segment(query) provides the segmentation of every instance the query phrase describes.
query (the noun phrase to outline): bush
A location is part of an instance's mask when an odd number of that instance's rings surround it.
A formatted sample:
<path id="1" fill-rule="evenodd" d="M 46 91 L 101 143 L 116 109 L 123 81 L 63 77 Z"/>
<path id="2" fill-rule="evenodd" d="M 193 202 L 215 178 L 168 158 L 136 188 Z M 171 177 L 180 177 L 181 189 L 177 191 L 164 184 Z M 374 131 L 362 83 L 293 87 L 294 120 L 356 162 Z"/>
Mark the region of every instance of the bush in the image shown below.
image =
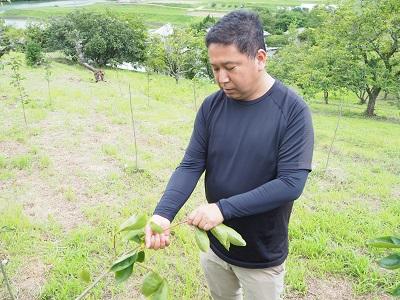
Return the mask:
<path id="1" fill-rule="evenodd" d="M 266 42 L 268 47 L 281 47 L 287 45 L 288 45 L 288 37 L 285 35 L 271 35 L 266 38 Z"/>
<path id="2" fill-rule="evenodd" d="M 41 46 L 37 42 L 33 41 L 30 41 L 26 43 L 25 56 L 27 65 L 32 66 L 39 65 L 43 62 L 44 58 L 43 53 Z"/>

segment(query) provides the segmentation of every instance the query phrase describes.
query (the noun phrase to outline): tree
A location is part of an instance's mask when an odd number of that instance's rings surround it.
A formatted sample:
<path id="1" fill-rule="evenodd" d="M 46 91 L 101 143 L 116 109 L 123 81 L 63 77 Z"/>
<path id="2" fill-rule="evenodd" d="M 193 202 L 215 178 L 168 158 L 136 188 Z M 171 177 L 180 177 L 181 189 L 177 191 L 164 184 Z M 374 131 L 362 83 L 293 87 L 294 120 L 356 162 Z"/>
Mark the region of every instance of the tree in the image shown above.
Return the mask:
<path id="1" fill-rule="evenodd" d="M 191 29 L 184 29 L 174 28 L 173 34 L 166 37 L 162 37 L 154 36 L 149 39 L 146 63 L 147 67 L 152 71 L 166 74 L 175 78 L 177 84 L 180 78 L 185 77 L 190 79 L 200 73 L 208 75 L 207 64 L 207 50 L 204 44 L 204 36 L 198 35 Z"/>
<path id="2" fill-rule="evenodd" d="M 340 85 L 356 93 L 360 100 L 369 99 L 365 113 L 368 116 L 373 116 L 377 97 L 382 90 L 396 92 L 400 89 L 399 85 L 400 69 L 400 52 L 399 48 L 400 28 L 400 4 L 398 0 L 366 0 L 362 1 L 350 0 L 345 3 L 327 20 L 322 28 L 324 39 L 320 44 L 325 45 L 332 51 L 341 53 L 342 57 L 337 64 L 337 69 L 341 70 Z"/>
<path id="3" fill-rule="evenodd" d="M 40 65 L 42 63 L 44 59 L 43 52 L 41 46 L 37 42 L 33 41 L 28 41 L 25 47 L 25 56 L 27 65 L 30 66 Z"/>
<path id="4" fill-rule="evenodd" d="M 5 26 L 4 22 L 1 18 L 0 21 L 0 58 L 4 55 L 10 51 L 12 51 L 19 50 L 23 48 L 24 40 L 24 35 L 23 30 L 14 28 L 9 26 Z"/>
<path id="5" fill-rule="evenodd" d="M 82 11 L 75 11 L 62 18 L 53 19 L 47 29 L 50 39 L 50 45 L 53 50 L 61 50 L 68 56 L 77 61 L 81 54 L 85 61 L 92 63 L 101 67 L 107 64 L 112 60 L 119 63 L 126 62 L 134 63 L 139 62 L 143 62 L 145 57 L 145 49 L 146 31 L 142 22 L 138 20 L 126 20 L 120 19 L 110 13 L 98 13 Z M 79 53 L 78 49 L 82 52 Z"/>

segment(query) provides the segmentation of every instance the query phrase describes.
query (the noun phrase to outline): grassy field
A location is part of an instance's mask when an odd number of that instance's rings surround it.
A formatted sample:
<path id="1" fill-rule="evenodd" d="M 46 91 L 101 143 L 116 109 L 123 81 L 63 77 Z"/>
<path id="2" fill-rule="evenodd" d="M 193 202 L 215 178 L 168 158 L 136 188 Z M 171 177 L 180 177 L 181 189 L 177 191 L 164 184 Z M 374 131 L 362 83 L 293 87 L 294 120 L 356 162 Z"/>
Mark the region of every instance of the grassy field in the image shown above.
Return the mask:
<path id="1" fill-rule="evenodd" d="M 106 70 L 106 83 L 94 83 L 91 73 L 54 55 L 52 62 L 51 100 L 49 99 L 44 69 L 23 67 L 22 72 L 25 77 L 24 86 L 29 95 L 26 111 L 28 128 L 25 124 L 16 89 L 10 86 L 11 69 L 7 66 L 0 74 L 0 229 L 6 226 L 12 230 L 0 232 L 0 257 L 8 259 L 7 269 L 14 291 L 22 299 L 72 299 L 84 291 L 85 285 L 79 278 L 79 273 L 85 266 L 95 278 L 113 261 L 112 232 L 128 216 L 142 212 L 151 214 L 171 174 L 181 159 L 190 135 L 195 113 L 192 82 L 183 80 L 176 86 L 174 79 L 157 75 L 151 76 L 149 98 L 147 94 L 147 78 L 145 74 L 124 71 Z M 371 238 L 400 232 L 400 108 L 382 99 L 377 104 L 378 119 L 365 119 L 360 114 L 365 107 L 357 105 L 354 98 L 347 96 L 342 99 L 332 99 L 328 106 L 318 99 L 311 101 L 316 138 L 314 167 L 303 195 L 295 204 L 290 226 L 290 254 L 287 264 L 285 299 L 393 299 L 384 292 L 400 281 L 400 274 L 380 269 L 375 262 L 384 252 L 366 247 L 365 242 Z M 209 299 L 208 293 L 198 260 L 198 254 L 191 228 L 180 226 L 175 228 L 171 246 L 164 251 L 147 251 L 149 265 L 160 271 L 170 282 L 170 299 Z M 116 285 L 111 274 L 91 294 L 87 299 L 142 299 L 138 292 L 144 272 L 138 268 L 128 284 Z M 174 221 L 180 221 L 196 206 L 205 201 L 203 180 Z M 139 173 L 135 169 L 135 155 L 129 105 L 128 83 L 133 91 L 134 116 L 137 134 Z M 197 87 L 197 107 L 204 97 L 216 89 L 212 83 L 203 83 Z M 325 171 L 328 152 L 338 119 L 338 107 L 342 103 L 343 111 L 328 167 Z M 0 287 L 0 300 L 7 296 L 3 283 Z"/>
<path id="2" fill-rule="evenodd" d="M 223 1 L 189 1 L 181 3 L 177 2 L 161 1 L 145 1 L 140 4 L 132 4 L 102 3 L 81 7 L 50 7 L 26 9 L 13 9 L 7 10 L 1 15 L 6 18 L 14 18 L 45 19 L 65 15 L 75 9 L 82 9 L 99 12 L 110 11 L 118 15 L 128 18 L 135 16 L 139 16 L 149 27 L 156 27 L 167 23 L 171 23 L 177 25 L 186 25 L 198 21 L 209 14 L 219 17 L 231 10 L 239 8 L 243 6 L 247 8 L 262 7 L 268 8 L 274 10 L 278 7 L 301 5 L 302 1 L 295 0 L 273 1 L 239 1 L 225 0 Z M 322 3 L 321 0 L 311 1 L 311 3 Z"/>

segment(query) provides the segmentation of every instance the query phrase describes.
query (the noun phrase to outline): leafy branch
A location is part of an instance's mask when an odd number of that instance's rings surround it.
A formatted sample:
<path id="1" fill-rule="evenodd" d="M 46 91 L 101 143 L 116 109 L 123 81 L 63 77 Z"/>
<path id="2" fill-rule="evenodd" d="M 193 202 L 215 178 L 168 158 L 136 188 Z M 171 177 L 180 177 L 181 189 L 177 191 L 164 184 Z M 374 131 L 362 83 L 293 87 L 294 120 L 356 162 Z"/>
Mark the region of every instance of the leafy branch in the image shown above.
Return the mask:
<path id="1" fill-rule="evenodd" d="M 136 246 L 122 254 L 112 263 L 111 267 L 104 272 L 79 295 L 75 300 L 81 300 L 110 272 L 115 272 L 116 283 L 121 283 L 129 279 L 133 272 L 134 266 L 138 266 L 148 271 L 148 273 L 144 279 L 141 289 L 142 294 L 146 297 L 153 300 L 166 300 L 168 297 L 168 284 L 166 279 L 161 276 L 153 269 L 143 264 L 146 258 L 145 251 L 145 244 L 144 239 L 146 226 L 150 226 L 152 231 L 160 234 L 177 226 L 187 223 L 186 220 L 164 229 L 160 225 L 148 220 L 146 215 L 143 214 L 138 216 L 134 215 L 121 224 L 114 237 L 114 250 L 116 249 L 115 242 L 118 235 L 122 235 L 123 239 L 137 244 Z M 241 246 L 245 246 L 246 244 L 241 235 L 231 228 L 223 224 L 221 224 L 211 229 L 211 232 L 224 247 L 229 250 L 231 245 Z M 207 234 L 205 231 L 195 227 L 195 241 L 201 251 L 207 252 L 210 246 L 210 242 Z M 84 269 L 81 273 L 81 277 L 85 282 L 90 282 L 90 274 Z"/>

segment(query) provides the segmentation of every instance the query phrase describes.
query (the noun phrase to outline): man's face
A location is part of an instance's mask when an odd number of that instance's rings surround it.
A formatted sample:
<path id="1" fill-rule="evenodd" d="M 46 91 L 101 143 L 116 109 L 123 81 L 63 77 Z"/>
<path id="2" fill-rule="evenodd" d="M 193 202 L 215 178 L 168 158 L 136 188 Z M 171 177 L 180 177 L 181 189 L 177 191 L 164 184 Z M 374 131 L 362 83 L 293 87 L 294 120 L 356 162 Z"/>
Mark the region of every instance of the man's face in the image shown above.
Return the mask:
<path id="1" fill-rule="evenodd" d="M 214 73 L 215 80 L 228 97 L 237 100 L 253 100 L 252 96 L 257 93 L 257 90 L 259 86 L 259 79 L 262 73 L 265 61 L 262 62 L 258 56 L 252 58 L 240 52 L 235 45 L 226 45 L 213 43 L 209 45 L 208 50 L 209 59 Z"/>

